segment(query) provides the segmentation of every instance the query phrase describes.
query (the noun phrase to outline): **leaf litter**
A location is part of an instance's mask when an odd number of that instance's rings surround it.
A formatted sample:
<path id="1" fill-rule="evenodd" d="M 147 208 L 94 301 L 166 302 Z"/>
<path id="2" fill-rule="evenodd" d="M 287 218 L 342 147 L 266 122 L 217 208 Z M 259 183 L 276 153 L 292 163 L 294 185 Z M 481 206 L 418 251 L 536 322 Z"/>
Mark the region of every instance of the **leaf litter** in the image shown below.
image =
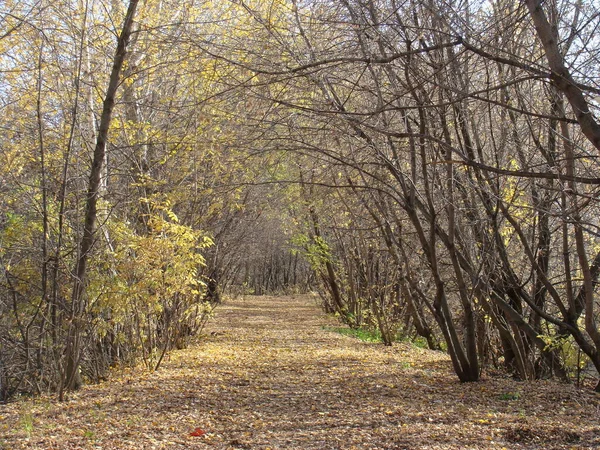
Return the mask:
<path id="1" fill-rule="evenodd" d="M 173 352 L 160 370 L 151 374 L 126 369 L 102 384 L 84 387 L 61 404 L 51 397 L 41 397 L 0 406 L 0 449 L 226 449 L 575 449 L 600 448 L 600 397 L 592 392 L 552 381 L 520 382 L 504 377 L 487 377 L 479 383 L 460 383 L 453 374 L 448 356 L 402 343 L 390 347 L 361 341 L 326 330 L 336 320 L 323 314 L 309 296 L 280 297 L 246 297 L 229 301 L 218 309 L 214 320 L 207 327 L 207 336 L 195 347 Z"/>

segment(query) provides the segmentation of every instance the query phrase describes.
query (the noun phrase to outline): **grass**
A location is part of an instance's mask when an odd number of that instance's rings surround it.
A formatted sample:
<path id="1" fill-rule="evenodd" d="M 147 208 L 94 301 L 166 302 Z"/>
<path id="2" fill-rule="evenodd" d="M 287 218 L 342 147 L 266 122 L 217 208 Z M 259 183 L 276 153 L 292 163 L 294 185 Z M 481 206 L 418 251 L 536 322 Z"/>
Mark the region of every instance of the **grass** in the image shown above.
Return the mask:
<path id="1" fill-rule="evenodd" d="M 519 400 L 520 398 L 520 393 L 516 392 L 508 392 L 500 395 L 499 398 L 501 400 L 508 401 Z"/>
<path id="2" fill-rule="evenodd" d="M 382 342 L 381 334 L 379 330 L 372 330 L 361 328 L 355 329 L 344 327 L 336 327 L 324 326 L 323 329 L 327 331 L 334 332 L 343 335 L 353 337 L 365 342 L 380 343 Z"/>
<path id="3" fill-rule="evenodd" d="M 324 326 L 323 329 L 327 331 L 333 332 L 358 339 L 365 342 L 379 343 L 383 342 L 381 332 L 377 329 L 359 328 L 355 329 L 346 327 L 338 327 Z M 421 348 L 428 348 L 427 341 L 423 338 L 417 337 L 413 340 L 411 340 L 399 333 L 398 333 L 393 342 L 410 342 L 415 346 Z"/>
<path id="4" fill-rule="evenodd" d="M 27 414 L 22 415 L 20 422 L 20 423 L 24 430 L 27 434 L 28 438 L 29 436 L 30 438 L 33 431 L 33 416 L 29 413 L 25 413 Z"/>
<path id="5" fill-rule="evenodd" d="M 345 327 L 339 327 L 323 326 L 322 329 L 358 339 L 364 342 L 377 343 L 382 343 L 383 341 L 380 330 L 376 329 L 360 328 L 356 329 Z M 427 340 L 421 336 L 417 336 L 412 339 L 404 335 L 400 332 L 398 332 L 393 342 L 408 342 L 418 348 L 425 349 L 429 348 Z M 442 350 L 445 350 L 445 343 L 441 342 Z"/>
<path id="6" fill-rule="evenodd" d="M 87 430 L 85 431 L 84 432 L 84 437 L 87 439 L 91 440 L 95 439 L 95 433 L 93 431 Z"/>
<path id="7" fill-rule="evenodd" d="M 429 347 L 428 343 L 426 339 L 420 336 L 417 336 L 411 341 L 414 346 L 420 348 L 424 349 L 428 349 Z"/>

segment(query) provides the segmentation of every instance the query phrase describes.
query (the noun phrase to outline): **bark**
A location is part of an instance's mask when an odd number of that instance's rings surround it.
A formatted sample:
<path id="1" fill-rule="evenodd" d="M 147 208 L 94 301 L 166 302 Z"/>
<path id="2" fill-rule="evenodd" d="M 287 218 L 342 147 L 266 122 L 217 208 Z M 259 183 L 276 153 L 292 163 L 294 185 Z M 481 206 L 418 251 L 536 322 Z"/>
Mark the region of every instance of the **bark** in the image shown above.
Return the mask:
<path id="1" fill-rule="evenodd" d="M 580 87 L 577 85 L 565 63 L 564 58 L 560 51 L 558 44 L 558 37 L 549 22 L 543 9 L 541 0 L 526 0 L 526 4 L 535 27 L 538 36 L 543 46 L 549 66 L 551 70 L 551 78 L 554 84 L 566 97 L 569 102 L 583 133 L 596 148 L 600 151 L 600 125 L 595 121 Z"/>

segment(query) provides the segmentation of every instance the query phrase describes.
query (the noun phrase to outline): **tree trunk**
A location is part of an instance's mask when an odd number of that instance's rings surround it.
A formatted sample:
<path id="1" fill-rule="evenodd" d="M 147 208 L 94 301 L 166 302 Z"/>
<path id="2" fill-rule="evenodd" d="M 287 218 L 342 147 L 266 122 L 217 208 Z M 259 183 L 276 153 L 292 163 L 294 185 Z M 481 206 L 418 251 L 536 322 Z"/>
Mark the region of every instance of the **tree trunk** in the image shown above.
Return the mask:
<path id="1" fill-rule="evenodd" d="M 66 365 L 59 396 L 63 399 L 64 389 L 77 389 L 81 384 L 79 372 L 79 367 L 81 356 L 81 347 L 80 343 L 83 325 L 83 317 L 85 310 L 85 282 L 87 262 L 95 240 L 95 229 L 97 214 L 97 204 L 103 166 L 105 159 L 107 138 L 115 102 L 115 98 L 120 79 L 120 74 L 126 54 L 126 48 L 130 39 L 134 15 L 138 4 L 138 0 L 130 0 L 122 30 L 118 40 L 108 87 L 104 101 L 88 185 L 88 190 L 86 198 L 86 208 L 83 235 L 80 242 L 78 258 L 74 269 L 75 277 L 72 293 L 69 330 L 65 349 Z"/>

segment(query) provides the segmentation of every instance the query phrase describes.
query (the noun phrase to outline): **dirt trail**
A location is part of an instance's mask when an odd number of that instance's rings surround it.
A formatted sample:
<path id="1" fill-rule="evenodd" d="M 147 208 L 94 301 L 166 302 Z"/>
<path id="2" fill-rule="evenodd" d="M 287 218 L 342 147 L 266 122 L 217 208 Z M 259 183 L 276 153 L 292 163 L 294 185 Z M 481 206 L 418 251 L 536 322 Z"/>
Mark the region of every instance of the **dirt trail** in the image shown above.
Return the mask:
<path id="1" fill-rule="evenodd" d="M 195 348 L 174 352 L 160 371 L 152 374 L 126 373 L 109 383 L 84 388 L 63 405 L 45 398 L 0 407 L 0 448 L 173 449 L 364 449 L 559 449 L 600 448 L 600 405 L 594 394 L 551 382 L 521 383 L 499 378 L 478 383 L 458 384 L 445 355 L 400 344 L 391 348 L 361 342 L 324 329 L 325 325 L 336 325 L 333 319 L 324 316 L 309 297 L 246 297 L 221 306 L 206 330 L 208 337 Z M 198 427 L 202 436 L 189 436 Z"/>

